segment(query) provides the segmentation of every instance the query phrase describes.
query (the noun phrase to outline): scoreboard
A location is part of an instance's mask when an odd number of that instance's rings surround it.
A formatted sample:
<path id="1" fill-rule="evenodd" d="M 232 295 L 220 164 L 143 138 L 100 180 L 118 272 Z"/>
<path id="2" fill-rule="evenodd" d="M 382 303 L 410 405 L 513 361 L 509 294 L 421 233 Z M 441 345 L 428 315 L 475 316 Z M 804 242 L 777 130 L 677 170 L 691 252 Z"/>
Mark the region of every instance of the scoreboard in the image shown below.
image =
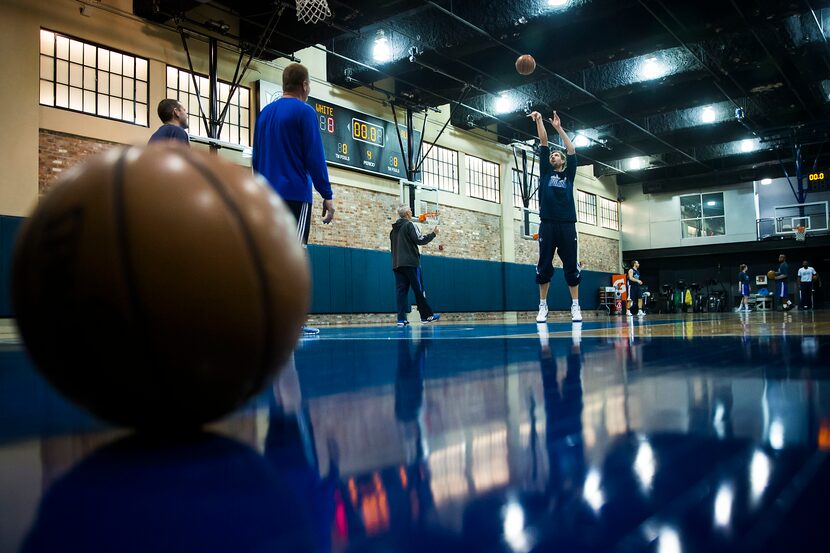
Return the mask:
<path id="1" fill-rule="evenodd" d="M 317 114 L 326 160 L 332 164 L 397 178 L 406 178 L 406 165 L 394 123 L 324 101 L 309 97 L 308 102 Z M 408 137 L 405 127 L 400 126 L 401 140 L 406 149 Z M 414 143 L 416 151 L 420 142 L 420 131 L 414 131 Z"/>
<path id="2" fill-rule="evenodd" d="M 822 171 L 818 172 L 812 172 L 807 175 L 807 192 L 819 192 L 830 191 L 830 171 Z"/>

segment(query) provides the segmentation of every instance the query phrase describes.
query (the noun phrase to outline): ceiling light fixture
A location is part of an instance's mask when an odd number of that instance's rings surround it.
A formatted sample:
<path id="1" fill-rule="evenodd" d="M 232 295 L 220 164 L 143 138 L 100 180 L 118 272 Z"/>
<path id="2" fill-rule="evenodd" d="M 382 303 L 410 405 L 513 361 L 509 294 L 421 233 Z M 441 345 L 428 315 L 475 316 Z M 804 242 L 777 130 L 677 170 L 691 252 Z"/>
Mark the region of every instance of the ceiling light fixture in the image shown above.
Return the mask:
<path id="1" fill-rule="evenodd" d="M 741 141 L 740 146 L 741 151 L 745 153 L 752 152 L 755 148 L 755 141 L 750 139 L 746 139 Z"/>
<path id="2" fill-rule="evenodd" d="M 666 71 L 666 66 L 654 57 L 652 57 L 645 60 L 640 68 L 640 75 L 645 80 L 652 80 L 660 77 L 664 75 Z"/>
<path id="3" fill-rule="evenodd" d="M 705 106 L 702 110 L 700 116 L 701 121 L 706 124 L 715 122 L 716 116 L 716 112 L 712 106 Z"/>
<path id="4" fill-rule="evenodd" d="M 590 139 L 586 136 L 582 134 L 577 134 L 574 139 L 574 145 L 577 147 L 586 147 L 590 145 Z"/>
<path id="5" fill-rule="evenodd" d="M 764 185 L 768 185 L 772 183 L 772 179 L 770 178 L 765 178 L 761 180 L 761 184 Z"/>
<path id="6" fill-rule="evenodd" d="M 626 161 L 626 164 L 629 170 L 637 170 L 642 169 L 643 165 L 643 159 L 636 157 L 635 158 L 631 158 Z"/>
<path id="7" fill-rule="evenodd" d="M 553 7 L 561 7 L 567 5 L 568 1 L 569 0 L 548 0 L 548 6 Z"/>
<path id="8" fill-rule="evenodd" d="M 383 63 L 388 62 L 391 58 L 391 48 L 388 39 L 387 39 L 383 30 L 378 30 L 377 37 L 375 40 L 373 48 L 373 59 L 377 62 Z"/>
<path id="9" fill-rule="evenodd" d="M 512 109 L 512 104 L 509 97 L 506 93 L 502 93 L 497 97 L 495 104 L 495 111 L 500 114 L 509 113 Z"/>

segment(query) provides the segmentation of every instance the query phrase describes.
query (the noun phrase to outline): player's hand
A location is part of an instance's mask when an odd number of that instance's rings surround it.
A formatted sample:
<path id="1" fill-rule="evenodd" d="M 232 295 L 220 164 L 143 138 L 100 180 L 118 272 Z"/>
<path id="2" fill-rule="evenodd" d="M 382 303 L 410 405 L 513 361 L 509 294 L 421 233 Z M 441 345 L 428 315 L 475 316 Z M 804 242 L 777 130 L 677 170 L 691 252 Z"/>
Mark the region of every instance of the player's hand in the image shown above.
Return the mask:
<path id="1" fill-rule="evenodd" d="M 527 116 L 530 117 L 534 123 L 539 121 L 542 117 L 542 116 L 538 111 L 534 111 Z"/>
<path id="2" fill-rule="evenodd" d="M 438 226 L 435 226 L 432 232 L 433 232 L 433 234 L 437 236 L 439 234 L 439 230 Z"/>
<path id="3" fill-rule="evenodd" d="M 556 111 L 553 112 L 553 117 L 549 120 L 552 125 L 556 130 L 560 130 L 561 128 L 561 122 L 559 117 Z"/>
<path id="4" fill-rule="evenodd" d="M 323 202 L 322 215 L 324 224 L 330 224 L 334 216 L 335 210 L 332 199 L 325 199 Z"/>

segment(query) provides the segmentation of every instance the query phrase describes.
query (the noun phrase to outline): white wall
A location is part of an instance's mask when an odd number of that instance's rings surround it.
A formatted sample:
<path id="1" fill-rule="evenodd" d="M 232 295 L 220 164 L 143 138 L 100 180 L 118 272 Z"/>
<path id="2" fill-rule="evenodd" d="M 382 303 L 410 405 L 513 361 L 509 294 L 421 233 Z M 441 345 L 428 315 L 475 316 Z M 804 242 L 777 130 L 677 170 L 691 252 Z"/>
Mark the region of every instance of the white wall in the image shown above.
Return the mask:
<path id="1" fill-rule="evenodd" d="M 752 183 L 743 183 L 720 188 L 690 189 L 681 193 L 667 194 L 643 194 L 640 187 L 623 188 L 622 193 L 625 199 L 621 204 L 622 250 L 637 250 L 751 241 L 756 241 L 756 222 L 754 192 Z M 724 201 L 726 236 L 685 238 L 681 238 L 680 207 L 680 195 L 700 193 L 724 192 Z"/>

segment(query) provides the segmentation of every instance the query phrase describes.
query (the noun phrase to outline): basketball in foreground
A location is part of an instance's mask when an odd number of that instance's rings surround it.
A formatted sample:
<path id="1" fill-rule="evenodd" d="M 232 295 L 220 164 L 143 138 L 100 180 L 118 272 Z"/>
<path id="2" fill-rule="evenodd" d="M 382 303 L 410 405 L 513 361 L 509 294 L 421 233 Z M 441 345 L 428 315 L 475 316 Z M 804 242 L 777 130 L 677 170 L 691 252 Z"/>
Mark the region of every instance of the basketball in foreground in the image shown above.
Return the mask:
<path id="1" fill-rule="evenodd" d="M 218 157 L 169 145 L 116 148 L 67 171 L 22 227 L 15 248 L 12 271 L 13 304 L 24 343 L 39 369 L 59 390 L 95 414 L 113 422 L 140 427 L 193 426 L 223 416 L 253 396 L 290 357 L 309 305 L 310 282 L 306 254 L 299 244 L 292 215 L 263 179 Z"/>
<path id="2" fill-rule="evenodd" d="M 536 63 L 534 58 L 531 55 L 525 54 L 518 57 L 515 63 L 516 69 L 518 73 L 524 76 L 530 75 L 535 71 L 536 67 Z"/>

